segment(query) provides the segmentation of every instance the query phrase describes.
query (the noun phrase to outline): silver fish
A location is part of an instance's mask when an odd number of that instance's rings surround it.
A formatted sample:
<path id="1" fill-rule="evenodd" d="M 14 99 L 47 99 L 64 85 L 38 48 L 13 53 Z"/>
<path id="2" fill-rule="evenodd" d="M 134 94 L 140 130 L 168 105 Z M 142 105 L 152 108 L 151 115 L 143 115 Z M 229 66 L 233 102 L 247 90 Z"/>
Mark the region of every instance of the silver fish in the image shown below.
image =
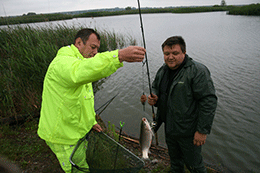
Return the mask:
<path id="1" fill-rule="evenodd" d="M 145 159 L 149 159 L 148 153 L 149 151 L 150 145 L 151 147 L 152 139 L 153 135 L 154 135 L 151 127 L 147 119 L 146 118 L 142 118 L 140 133 L 139 143 L 141 148 L 142 154 L 142 158 Z"/>

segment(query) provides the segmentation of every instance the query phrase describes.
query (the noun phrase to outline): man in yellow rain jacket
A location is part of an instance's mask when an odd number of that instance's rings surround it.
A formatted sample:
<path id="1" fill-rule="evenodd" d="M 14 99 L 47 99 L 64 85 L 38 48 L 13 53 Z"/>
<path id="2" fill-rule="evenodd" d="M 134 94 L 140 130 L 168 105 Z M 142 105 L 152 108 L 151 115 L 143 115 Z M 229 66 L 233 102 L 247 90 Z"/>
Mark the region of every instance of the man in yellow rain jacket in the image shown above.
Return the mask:
<path id="1" fill-rule="evenodd" d="M 70 166 L 69 158 L 78 140 L 85 136 L 92 128 L 97 131 L 101 131 L 102 130 L 95 120 L 94 99 L 92 84 L 93 82 L 110 75 L 115 72 L 119 68 L 123 66 L 123 61 L 130 62 L 140 62 L 143 60 L 145 53 L 145 48 L 134 46 L 130 46 L 124 49 L 116 50 L 110 52 L 98 53 L 97 52 L 100 45 L 100 36 L 92 29 L 88 29 L 83 29 L 78 32 L 72 45 L 61 48 L 49 66 L 44 81 L 42 99 L 42 104 L 39 123 L 38 134 L 48 145 L 56 155 L 61 165 L 62 169 L 66 172 L 71 172 L 71 164 Z"/>

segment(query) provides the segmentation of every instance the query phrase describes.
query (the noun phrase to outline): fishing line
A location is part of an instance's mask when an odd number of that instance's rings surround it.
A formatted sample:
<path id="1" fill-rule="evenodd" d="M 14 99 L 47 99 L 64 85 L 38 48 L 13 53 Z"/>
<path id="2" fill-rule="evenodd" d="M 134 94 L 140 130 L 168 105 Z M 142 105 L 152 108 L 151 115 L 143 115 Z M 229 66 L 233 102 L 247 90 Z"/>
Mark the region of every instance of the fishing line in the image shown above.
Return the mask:
<path id="1" fill-rule="evenodd" d="M 119 93 L 116 94 L 114 97 L 111 98 L 110 100 L 107 101 L 106 103 L 99 107 L 98 109 L 95 110 L 96 114 L 98 114 L 100 116 L 101 113 L 107 108 L 107 106 L 112 102 L 114 98 L 117 96 Z M 100 112 L 98 112 L 102 107 L 103 109 Z M 105 106 L 105 107 L 104 106 Z M 104 108 L 103 107 L 104 107 Z"/>
<path id="2" fill-rule="evenodd" d="M 144 69 L 142 64 L 142 79 L 144 79 Z M 144 85 L 144 80 L 142 80 L 143 82 L 142 86 L 143 88 L 143 95 L 145 95 L 144 88 L 145 90 Z M 145 102 L 142 102 L 143 106 L 143 111 L 145 114 Z"/>
<path id="3" fill-rule="evenodd" d="M 148 83 L 149 87 L 150 95 L 152 95 L 152 92 L 150 78 L 149 67 L 148 63 L 147 52 L 145 54 L 145 61 L 143 61 L 143 65 L 146 64 L 147 71 Z M 143 25 L 141 11 L 140 4 L 139 0 L 137 0 L 138 4 L 139 13 L 140 19 L 141 29 L 143 41 L 144 48 L 146 49 L 145 39 Z M 153 121 L 154 124 L 155 122 L 155 117 L 154 110 L 154 106 L 150 106 L 152 107 Z M 155 135 L 156 141 L 156 145 L 158 145 L 158 141 L 157 132 Z"/>
<path id="4" fill-rule="evenodd" d="M 151 85 L 150 78 L 149 67 L 148 63 L 147 52 L 145 54 L 145 62 L 144 60 L 143 65 L 146 64 L 147 71 L 148 81 L 149 88 L 150 92 L 150 94 L 152 94 Z M 140 4 L 139 0 L 137 0 L 138 4 L 138 5 L 140 20 L 142 35 L 144 48 L 146 49 L 146 46 L 144 34 L 143 26 L 141 13 Z M 154 115 L 154 108 L 152 105 L 152 112 Z M 155 122 L 155 119 L 154 120 Z"/>

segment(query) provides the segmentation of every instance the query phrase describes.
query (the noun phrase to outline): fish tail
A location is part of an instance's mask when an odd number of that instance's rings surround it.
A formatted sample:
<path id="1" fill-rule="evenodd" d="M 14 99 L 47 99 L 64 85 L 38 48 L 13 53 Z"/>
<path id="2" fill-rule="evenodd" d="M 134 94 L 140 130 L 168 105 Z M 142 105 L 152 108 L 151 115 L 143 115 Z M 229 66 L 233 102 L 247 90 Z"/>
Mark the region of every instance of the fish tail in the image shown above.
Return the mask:
<path id="1" fill-rule="evenodd" d="M 142 159 L 145 160 L 149 160 L 148 151 L 143 151 Z"/>

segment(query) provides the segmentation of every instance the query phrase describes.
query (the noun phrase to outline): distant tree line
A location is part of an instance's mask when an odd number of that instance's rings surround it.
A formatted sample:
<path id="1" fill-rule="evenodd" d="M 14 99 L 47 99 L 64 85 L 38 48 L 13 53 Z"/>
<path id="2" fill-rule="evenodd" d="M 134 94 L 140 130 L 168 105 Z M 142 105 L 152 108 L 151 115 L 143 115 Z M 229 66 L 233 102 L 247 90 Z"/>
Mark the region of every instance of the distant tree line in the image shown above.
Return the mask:
<path id="1" fill-rule="evenodd" d="M 37 14 L 33 15 L 28 13 L 28 15 L 19 16 L 15 17 L 1 17 L 0 20 L 0 25 L 10 25 L 15 24 L 32 23 L 41 22 L 52 21 L 61 20 L 72 19 L 73 17 L 73 15 L 59 14 L 60 13 L 54 14 Z"/>
<path id="2" fill-rule="evenodd" d="M 30 15 L 36 15 L 36 13 L 34 12 L 30 12 L 28 14 L 27 12 L 28 17 Z M 24 14 L 22 15 L 25 16 L 27 15 L 25 14 Z"/>
<path id="3" fill-rule="evenodd" d="M 243 6 L 238 6 L 237 8 L 237 6 L 230 9 L 227 14 L 234 15 L 249 15 L 260 16 L 260 4 L 258 3 L 259 4 L 254 4 Z"/>
<path id="4" fill-rule="evenodd" d="M 122 10 L 108 11 L 93 11 L 77 14 L 66 14 L 62 13 L 50 14 L 36 14 L 32 12 L 31 12 L 26 15 L 14 17 L 1 17 L 0 20 L 0 25 L 8 25 L 15 24 L 30 23 L 50 21 L 61 20 L 71 19 L 73 18 L 92 17 L 113 16 L 117 15 L 138 14 L 138 9 L 129 7 L 126 7 L 126 8 Z M 260 4 L 255 4 L 240 6 L 228 6 L 224 0 L 222 0 L 220 5 L 209 6 L 193 7 L 179 7 L 157 8 L 142 8 L 142 13 L 187 13 L 206 12 L 223 11 L 227 11 L 227 14 L 238 15 L 260 15 Z"/>

